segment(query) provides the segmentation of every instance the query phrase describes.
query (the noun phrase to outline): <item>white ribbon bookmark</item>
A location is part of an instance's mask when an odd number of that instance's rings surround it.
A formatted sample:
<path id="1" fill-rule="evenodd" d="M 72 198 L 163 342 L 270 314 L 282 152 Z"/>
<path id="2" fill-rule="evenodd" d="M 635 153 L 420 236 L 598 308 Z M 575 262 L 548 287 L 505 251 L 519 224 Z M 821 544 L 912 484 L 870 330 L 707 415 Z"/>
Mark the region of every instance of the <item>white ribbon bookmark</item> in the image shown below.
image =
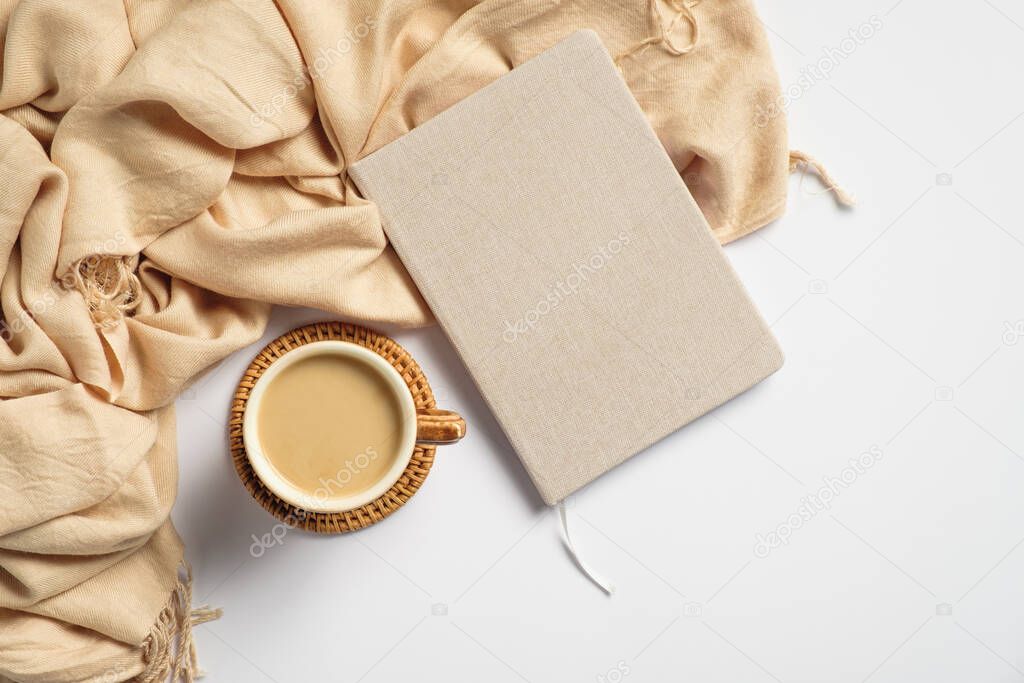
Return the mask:
<path id="1" fill-rule="evenodd" d="M 567 517 L 568 513 L 563 501 L 558 503 L 558 511 L 564 536 L 568 551 L 579 569 L 597 586 L 608 595 L 614 594 L 616 589 L 614 585 L 608 580 L 603 578 L 591 568 L 582 558 L 578 552 L 573 542 L 569 529 Z"/>

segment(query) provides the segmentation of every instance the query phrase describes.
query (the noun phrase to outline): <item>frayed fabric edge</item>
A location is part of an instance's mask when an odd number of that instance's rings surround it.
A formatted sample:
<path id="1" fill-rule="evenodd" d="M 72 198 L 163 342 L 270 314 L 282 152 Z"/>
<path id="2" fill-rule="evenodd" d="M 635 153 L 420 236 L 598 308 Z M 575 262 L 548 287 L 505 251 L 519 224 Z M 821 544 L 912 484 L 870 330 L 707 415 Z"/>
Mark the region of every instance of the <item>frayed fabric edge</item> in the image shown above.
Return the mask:
<path id="1" fill-rule="evenodd" d="M 141 284 L 135 272 L 138 262 L 138 256 L 127 256 L 94 254 L 76 261 L 61 278 L 61 282 L 65 289 L 78 291 L 86 301 L 92 321 L 99 328 L 106 328 L 115 325 L 136 309 L 141 300 Z"/>
<path id="2" fill-rule="evenodd" d="M 833 193 L 838 203 L 846 207 L 853 207 L 856 203 L 856 199 L 835 181 L 822 163 L 810 155 L 798 150 L 789 150 L 789 169 L 791 173 L 800 168 L 811 168 L 818 175 L 826 190 Z"/>
<path id="3" fill-rule="evenodd" d="M 179 568 L 177 580 L 166 606 L 161 610 L 149 635 L 142 645 L 142 654 L 145 670 L 133 679 L 133 683 L 154 683 L 166 681 L 173 683 L 191 683 L 204 675 L 198 664 L 192 629 L 196 626 L 222 617 L 222 609 L 213 609 L 206 605 L 192 608 L 192 573 L 190 565 L 183 561 Z"/>

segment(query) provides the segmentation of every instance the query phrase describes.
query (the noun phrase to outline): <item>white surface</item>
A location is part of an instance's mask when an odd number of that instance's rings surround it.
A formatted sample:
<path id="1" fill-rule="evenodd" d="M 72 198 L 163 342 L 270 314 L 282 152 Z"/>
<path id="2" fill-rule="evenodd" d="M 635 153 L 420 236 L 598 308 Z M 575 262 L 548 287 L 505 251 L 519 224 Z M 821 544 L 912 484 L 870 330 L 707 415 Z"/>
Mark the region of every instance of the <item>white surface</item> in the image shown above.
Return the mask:
<path id="1" fill-rule="evenodd" d="M 802 69 L 876 14 L 882 29 L 835 65 L 830 78 L 801 89 L 789 109 L 791 145 L 820 157 L 861 202 L 854 212 L 839 211 L 812 178 L 792 179 L 789 211 L 782 220 L 726 249 L 787 353 L 787 366 L 761 386 L 635 458 L 573 498 L 574 532 L 589 560 L 616 582 L 618 593 L 609 599 L 579 574 L 562 547 L 555 512 L 543 507 L 440 331 L 397 334 L 424 367 L 443 405 L 464 412 L 471 429 L 463 444 L 443 450 L 425 487 L 406 508 L 384 523 L 354 535 L 322 538 L 291 530 L 259 557 L 249 554 L 253 539 L 274 532 L 275 521 L 250 499 L 234 474 L 226 448 L 225 419 L 233 386 L 259 345 L 232 356 L 179 402 L 181 493 L 174 515 L 196 573 L 196 599 L 224 607 L 224 618 L 197 630 L 202 663 L 212 681 L 609 681 L 1019 681 L 1024 679 L 1024 425 L 1020 387 L 1024 371 L 1024 250 L 1019 162 L 1024 145 L 1024 8 L 1008 0 L 957 3 L 896 0 L 795 5 L 775 0 L 759 3 L 784 85 L 796 83 Z M 755 554 L 756 534 L 769 532 L 872 444 L 883 456 L 764 559 Z M 320 314 L 279 310 L 267 339 Z"/>

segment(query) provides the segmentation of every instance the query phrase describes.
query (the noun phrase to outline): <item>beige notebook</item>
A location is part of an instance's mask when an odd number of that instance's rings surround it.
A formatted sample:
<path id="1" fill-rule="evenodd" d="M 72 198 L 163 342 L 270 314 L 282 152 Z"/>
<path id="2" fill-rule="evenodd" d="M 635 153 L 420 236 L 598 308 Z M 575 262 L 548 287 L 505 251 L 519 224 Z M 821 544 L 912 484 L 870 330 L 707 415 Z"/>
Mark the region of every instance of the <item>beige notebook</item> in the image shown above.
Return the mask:
<path id="1" fill-rule="evenodd" d="M 361 192 L 379 206 L 387 235 L 464 362 L 546 503 L 552 505 L 658 440 L 761 381 L 782 365 L 782 353 L 766 324 L 753 305 L 689 193 L 596 34 L 582 30 L 349 168 Z"/>

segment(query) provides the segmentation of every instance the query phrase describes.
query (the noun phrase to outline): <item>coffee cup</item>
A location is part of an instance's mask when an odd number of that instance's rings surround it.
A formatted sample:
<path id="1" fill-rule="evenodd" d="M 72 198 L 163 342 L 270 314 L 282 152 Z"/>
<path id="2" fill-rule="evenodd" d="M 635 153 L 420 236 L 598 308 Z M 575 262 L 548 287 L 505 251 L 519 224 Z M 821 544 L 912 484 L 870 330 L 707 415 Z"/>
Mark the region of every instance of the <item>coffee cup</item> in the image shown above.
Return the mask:
<path id="1" fill-rule="evenodd" d="M 451 444 L 465 436 L 466 422 L 454 411 L 417 408 L 411 391 L 400 373 L 382 356 L 359 344 L 336 340 L 323 340 L 296 347 L 269 365 L 252 387 L 243 419 L 243 442 L 253 470 L 266 487 L 284 501 L 307 512 L 335 513 L 362 507 L 384 494 L 399 480 L 411 460 L 417 444 Z"/>

